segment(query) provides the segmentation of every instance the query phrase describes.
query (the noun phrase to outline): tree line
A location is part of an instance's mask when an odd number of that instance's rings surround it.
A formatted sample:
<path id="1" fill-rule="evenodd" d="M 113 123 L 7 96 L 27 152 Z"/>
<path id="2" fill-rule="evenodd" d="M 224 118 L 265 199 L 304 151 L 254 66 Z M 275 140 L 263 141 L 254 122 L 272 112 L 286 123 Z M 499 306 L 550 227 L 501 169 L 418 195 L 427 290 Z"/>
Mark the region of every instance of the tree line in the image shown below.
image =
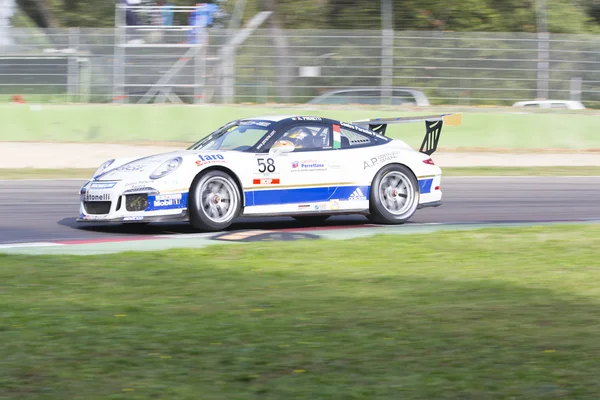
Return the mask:
<path id="1" fill-rule="evenodd" d="M 547 15 L 548 32 L 573 34 L 600 33 L 600 0 L 546 0 L 545 13 L 539 10 L 541 0 L 390 0 L 393 4 L 393 22 L 395 30 L 436 30 L 466 32 L 536 32 L 538 27 L 538 16 Z M 247 20 L 258 11 L 268 10 L 275 12 L 271 22 L 285 29 L 381 29 L 381 1 L 349 0 L 246 0 L 243 19 Z M 20 11 L 15 26 L 36 26 L 42 28 L 82 27 L 114 27 L 115 0 L 16 0 Z M 224 0 L 217 3 L 230 14 L 234 10 L 236 0 Z M 172 5 L 189 6 L 196 4 L 198 0 L 169 0 Z"/>

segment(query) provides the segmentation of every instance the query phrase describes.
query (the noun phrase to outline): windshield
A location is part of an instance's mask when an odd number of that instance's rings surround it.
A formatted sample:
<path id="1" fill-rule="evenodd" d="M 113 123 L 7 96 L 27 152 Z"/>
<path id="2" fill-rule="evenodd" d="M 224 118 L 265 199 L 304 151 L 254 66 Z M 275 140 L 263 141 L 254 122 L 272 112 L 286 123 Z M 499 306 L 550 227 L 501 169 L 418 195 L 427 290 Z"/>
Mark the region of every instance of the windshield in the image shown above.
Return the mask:
<path id="1" fill-rule="evenodd" d="M 218 129 L 209 135 L 188 148 L 188 150 L 231 150 L 244 151 L 254 146 L 268 131 L 273 122 L 267 121 L 250 120 L 248 121 L 234 121 Z"/>

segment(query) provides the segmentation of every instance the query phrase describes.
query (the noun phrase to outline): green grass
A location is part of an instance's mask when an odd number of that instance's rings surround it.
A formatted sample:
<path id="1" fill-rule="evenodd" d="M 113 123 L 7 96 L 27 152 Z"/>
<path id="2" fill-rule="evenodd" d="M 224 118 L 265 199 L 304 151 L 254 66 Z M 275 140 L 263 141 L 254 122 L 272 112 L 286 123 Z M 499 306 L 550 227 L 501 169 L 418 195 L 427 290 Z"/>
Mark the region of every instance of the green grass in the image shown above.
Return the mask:
<path id="1" fill-rule="evenodd" d="M 584 166 L 567 166 L 563 167 L 447 167 L 443 168 L 443 172 L 444 176 L 600 176 L 600 167 L 596 166 L 582 167 Z M 71 169 L 36 169 L 32 168 L 14 169 L 4 169 L 0 168 L 0 179 L 87 179 L 92 176 L 95 169 L 79 169 L 75 168 Z"/>
<path id="2" fill-rule="evenodd" d="M 383 236 L 345 241 L 314 241 L 252 244 L 191 250 L 94 256 L 0 256 L 0 285 L 2 361 L 0 365 L 0 396 L 9 399 L 508 399 L 597 399 L 600 392 L 600 306 L 599 271 L 600 225 L 574 225 L 558 227 L 486 230 L 407 236 Z"/>
<path id="3" fill-rule="evenodd" d="M 335 109 L 327 109 L 304 106 L 299 107 L 263 106 L 219 106 L 215 105 L 199 106 L 159 105 L 44 105 L 38 106 L 6 104 L 0 106 L 0 118 L 2 125 L 1 141 L 107 142 L 148 141 L 165 141 L 194 142 L 227 122 L 236 118 L 274 114 L 298 114 L 324 116 L 349 121 L 378 117 L 387 117 L 460 111 L 461 107 L 434 107 L 412 111 L 394 111 L 389 108 Z M 440 146 L 449 149 L 481 148 L 500 149 L 600 149 L 600 135 L 596 135 L 600 120 L 598 112 L 564 113 L 512 113 L 472 108 L 465 110 L 462 127 L 444 127 Z M 424 125 L 419 123 L 389 126 L 388 132 L 390 136 L 404 139 L 412 146 L 419 146 L 424 134 Z"/>
<path id="4" fill-rule="evenodd" d="M 600 166 L 541 166 L 539 167 L 447 167 L 443 168 L 443 175 L 446 176 L 600 176 Z"/>

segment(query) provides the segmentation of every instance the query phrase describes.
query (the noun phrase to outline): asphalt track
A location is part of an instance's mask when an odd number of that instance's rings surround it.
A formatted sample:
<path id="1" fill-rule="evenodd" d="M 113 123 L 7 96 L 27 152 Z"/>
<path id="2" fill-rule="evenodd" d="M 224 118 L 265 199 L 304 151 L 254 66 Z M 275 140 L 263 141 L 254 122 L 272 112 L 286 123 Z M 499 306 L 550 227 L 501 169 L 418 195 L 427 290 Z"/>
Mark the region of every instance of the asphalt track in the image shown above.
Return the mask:
<path id="1" fill-rule="evenodd" d="M 443 202 L 441 207 L 418 210 L 406 226 L 423 223 L 463 224 L 484 223 L 578 221 L 600 220 L 600 177 L 445 177 L 442 182 Z M 0 244 L 65 240 L 81 241 L 113 238 L 117 237 L 138 238 L 159 234 L 175 234 L 198 233 L 188 224 L 114 225 L 91 224 L 79 224 L 75 222 L 78 212 L 79 189 L 84 181 L 67 180 L 57 181 L 42 180 L 38 181 L 0 181 Z M 228 230 L 259 229 L 274 230 L 307 227 L 290 218 L 262 218 L 258 219 L 240 219 Z M 368 224 L 368 220 L 362 216 L 338 216 L 318 225 L 342 229 L 346 227 Z"/>

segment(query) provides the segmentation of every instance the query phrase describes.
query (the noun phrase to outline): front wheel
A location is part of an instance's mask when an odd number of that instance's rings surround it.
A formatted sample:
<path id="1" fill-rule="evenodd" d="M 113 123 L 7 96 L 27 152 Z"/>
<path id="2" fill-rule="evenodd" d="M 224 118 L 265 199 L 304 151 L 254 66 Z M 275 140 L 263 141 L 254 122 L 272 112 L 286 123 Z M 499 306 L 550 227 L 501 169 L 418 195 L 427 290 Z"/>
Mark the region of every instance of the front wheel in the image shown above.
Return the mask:
<path id="1" fill-rule="evenodd" d="M 372 182 L 370 196 L 370 214 L 368 217 L 372 222 L 380 224 L 401 224 L 407 221 L 415 212 L 419 203 L 420 196 L 418 182 L 415 176 L 411 170 L 405 166 L 395 164 L 386 166 L 379 171 Z"/>
<path id="2" fill-rule="evenodd" d="M 225 172 L 213 170 L 207 172 L 196 178 L 190 189 L 190 200 L 189 209 L 190 223 L 196 228 L 205 231 L 218 231 L 227 228 L 239 214 L 241 209 L 241 196 L 237 185 L 233 178 Z"/>

